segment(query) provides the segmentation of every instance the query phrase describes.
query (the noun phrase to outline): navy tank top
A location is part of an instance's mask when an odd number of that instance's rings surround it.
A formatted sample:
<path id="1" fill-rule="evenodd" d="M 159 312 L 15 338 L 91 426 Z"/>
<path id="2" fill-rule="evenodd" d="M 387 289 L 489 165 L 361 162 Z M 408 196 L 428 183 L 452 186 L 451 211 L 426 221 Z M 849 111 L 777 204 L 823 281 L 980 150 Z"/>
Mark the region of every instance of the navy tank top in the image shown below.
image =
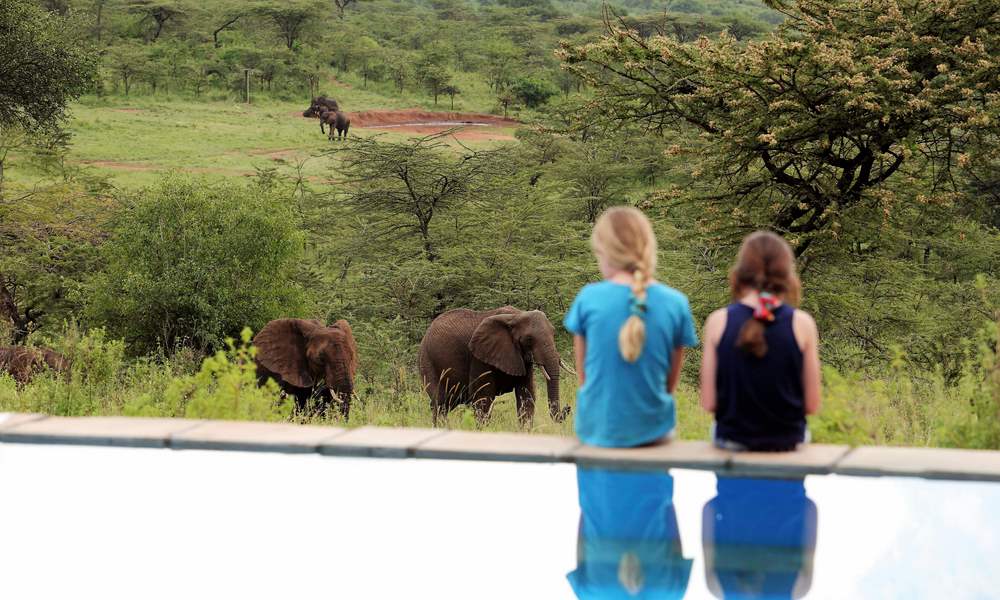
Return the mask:
<path id="1" fill-rule="evenodd" d="M 717 375 L 716 435 L 720 438 L 740 443 L 752 450 L 790 450 L 803 441 L 806 429 L 804 395 L 802 383 L 803 355 L 793 333 L 794 308 L 783 304 L 774 310 L 775 321 L 765 324 L 765 334 L 768 350 L 764 357 L 758 358 L 736 346 L 740 331 L 746 321 L 753 318 L 754 309 L 738 302 L 727 306 L 726 327 L 717 349 L 718 364 Z"/>

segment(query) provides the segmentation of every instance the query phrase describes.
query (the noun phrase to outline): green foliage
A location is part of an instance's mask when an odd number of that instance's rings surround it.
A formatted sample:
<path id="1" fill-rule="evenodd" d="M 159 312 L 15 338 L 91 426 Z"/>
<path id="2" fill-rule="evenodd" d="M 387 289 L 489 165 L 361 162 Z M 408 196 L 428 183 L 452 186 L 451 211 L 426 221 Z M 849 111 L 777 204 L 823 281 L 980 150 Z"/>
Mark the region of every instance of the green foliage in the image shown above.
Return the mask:
<path id="1" fill-rule="evenodd" d="M 17 125 L 27 130 L 57 126 L 63 118 L 68 102 L 82 93 L 91 81 L 95 69 L 96 55 L 81 37 L 81 29 L 74 19 L 43 11 L 30 0 L 5 0 L 0 5 L 0 82 L 0 128 Z"/>
<path id="2" fill-rule="evenodd" d="M 28 385 L 20 389 L 6 381 L 0 382 L 0 411 L 32 412 L 72 416 L 120 414 L 124 404 L 136 395 L 165 384 L 171 376 L 170 368 L 145 359 L 130 363 L 126 362 L 123 341 L 109 340 L 103 330 L 93 330 L 85 334 L 71 327 L 60 337 L 54 340 L 53 347 L 61 352 L 70 360 L 71 368 L 68 376 L 49 372 L 37 377 Z"/>
<path id="3" fill-rule="evenodd" d="M 287 203 L 265 188 L 232 184 L 214 184 L 173 175 L 154 188 L 123 197 L 126 204 L 116 222 L 113 235 L 103 250 L 108 269 L 97 277 L 89 309 L 90 317 L 127 341 L 133 350 L 144 351 L 188 345 L 203 349 L 219 348 L 225 338 L 247 326 L 259 328 L 273 318 L 295 315 L 303 306 L 302 290 L 293 281 L 294 269 L 302 250 L 302 241 L 294 226 L 295 218 Z"/>
<path id="4" fill-rule="evenodd" d="M 995 148 L 1000 66 L 993 51 L 1000 46 L 1000 28 L 993 19 L 998 3 L 975 0 L 936 0 L 932 2 L 880 0 L 859 11 L 853 0 L 796 0 L 770 3 L 786 14 L 786 21 L 764 40 L 739 43 L 731 35 L 695 44 L 660 35 L 645 39 L 636 31 L 615 26 L 600 42 L 574 47 L 565 44 L 560 54 L 568 66 L 598 89 L 595 105 L 610 121 L 643 122 L 654 128 L 701 134 L 696 145 L 708 183 L 705 201 L 720 200 L 725 208 L 709 216 L 716 220 L 736 202 L 744 209 L 733 219 L 713 224 L 717 228 L 770 226 L 788 234 L 800 254 L 820 235 L 833 238 L 855 211 L 874 206 L 890 210 L 913 199 L 903 188 L 906 173 L 915 176 L 934 173 L 931 185 L 949 182 L 960 154 L 983 143 L 983 153 Z M 940 17 L 961 14 L 947 27 L 940 26 Z M 946 191 L 935 189 L 936 201 L 946 200 Z"/>
<path id="5" fill-rule="evenodd" d="M 130 416 L 183 416 L 191 418 L 268 421 L 288 420 L 292 410 L 292 399 L 281 395 L 277 384 L 270 380 L 258 388 L 255 363 L 253 359 L 256 349 L 251 346 L 252 332 L 248 327 L 241 332 L 240 344 L 236 345 L 231 338 L 226 340 L 227 348 L 205 358 L 197 374 L 173 378 L 165 388 L 136 397 L 124 406 L 123 413 Z"/>
<path id="6" fill-rule="evenodd" d="M 526 106 L 530 108 L 536 108 L 548 102 L 550 98 L 558 93 L 552 84 L 547 81 L 536 78 L 519 78 L 513 84 L 511 90 L 514 95 Z"/>
<path id="7" fill-rule="evenodd" d="M 83 283 L 81 275 L 100 266 L 98 250 L 110 211 L 107 200 L 98 194 L 93 194 L 78 184 L 67 182 L 41 187 L 31 192 L 16 195 L 5 201 L 0 197 L 0 315 L 11 324 L 11 342 L 22 343 L 35 331 L 49 325 L 58 325 L 81 308 Z M 8 129 L 0 132 L 0 137 L 12 131 Z"/>

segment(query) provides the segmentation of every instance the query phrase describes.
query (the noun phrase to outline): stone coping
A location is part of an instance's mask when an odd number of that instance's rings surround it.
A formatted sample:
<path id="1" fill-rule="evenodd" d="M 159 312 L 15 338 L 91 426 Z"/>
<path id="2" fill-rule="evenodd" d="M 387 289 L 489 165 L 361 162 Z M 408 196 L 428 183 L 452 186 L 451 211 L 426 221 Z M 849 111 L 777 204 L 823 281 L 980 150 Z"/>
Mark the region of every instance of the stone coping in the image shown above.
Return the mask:
<path id="1" fill-rule="evenodd" d="M 933 448 L 859 447 L 813 444 L 791 453 L 736 453 L 720 450 L 703 441 L 679 441 L 638 448 L 601 448 L 584 445 L 574 438 L 549 435 L 367 426 L 349 430 L 340 427 L 276 423 L 121 417 L 49 417 L 37 414 L 0 413 L 0 443 L 72 444 L 187 449 L 305 453 L 340 456 L 565 463 L 621 469 L 654 469 L 681 468 L 710 470 L 721 474 L 760 477 L 794 478 L 817 474 L 834 474 L 858 476 L 906 476 L 939 479 L 1000 482 L 1000 452 Z"/>

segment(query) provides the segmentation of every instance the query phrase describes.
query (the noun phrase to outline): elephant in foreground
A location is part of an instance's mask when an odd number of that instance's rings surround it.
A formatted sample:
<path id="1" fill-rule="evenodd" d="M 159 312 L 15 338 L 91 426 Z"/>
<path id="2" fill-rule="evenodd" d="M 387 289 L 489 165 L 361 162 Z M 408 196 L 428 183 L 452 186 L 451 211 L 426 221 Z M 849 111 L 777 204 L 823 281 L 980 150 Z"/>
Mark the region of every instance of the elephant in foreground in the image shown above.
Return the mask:
<path id="1" fill-rule="evenodd" d="M 63 355 L 48 348 L 31 348 L 20 346 L 0 347 L 0 371 L 9 373 L 18 384 L 25 385 L 38 373 L 47 369 L 64 374 L 69 372 L 70 363 Z"/>
<path id="2" fill-rule="evenodd" d="M 350 119 L 342 111 L 332 111 L 322 110 L 319 115 L 321 131 L 324 131 L 324 124 L 329 126 L 329 140 L 334 140 L 334 132 L 336 129 L 337 138 L 344 137 L 346 139 L 350 125 Z"/>
<path id="3" fill-rule="evenodd" d="M 346 421 L 349 417 L 350 402 L 353 394 L 358 352 L 351 328 L 346 320 L 339 320 L 329 327 L 319 321 L 287 318 L 270 321 L 254 338 L 253 343 L 257 350 L 256 357 L 258 383 L 262 385 L 268 379 L 273 379 L 284 392 L 295 397 L 298 410 L 305 410 L 311 398 L 318 399 L 317 409 L 324 412 L 336 397 L 342 415 Z"/>
<path id="4" fill-rule="evenodd" d="M 488 419 L 495 396 L 515 391 L 518 419 L 523 426 L 533 419 L 535 395 L 533 368 L 537 365 L 546 379 L 550 417 L 557 422 L 562 422 L 570 412 L 570 406 L 560 408 L 559 393 L 560 357 L 555 347 L 553 327 L 542 311 L 524 311 L 508 306 L 488 311 L 458 309 L 445 312 L 434 320 L 422 339 L 419 355 L 419 366 L 425 388 L 430 398 L 434 424 L 459 404 L 471 404 L 481 424 Z"/>

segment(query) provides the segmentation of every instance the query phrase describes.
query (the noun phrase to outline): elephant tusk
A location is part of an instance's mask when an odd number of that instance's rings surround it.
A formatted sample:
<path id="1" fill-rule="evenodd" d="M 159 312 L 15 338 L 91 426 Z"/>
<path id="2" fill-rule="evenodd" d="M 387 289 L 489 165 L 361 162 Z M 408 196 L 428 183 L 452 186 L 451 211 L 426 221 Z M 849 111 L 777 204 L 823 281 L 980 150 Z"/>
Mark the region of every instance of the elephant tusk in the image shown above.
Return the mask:
<path id="1" fill-rule="evenodd" d="M 566 364 L 561 358 L 559 362 L 560 364 L 561 369 L 562 368 L 569 373 L 574 376 L 578 376 L 577 375 L 576 371 L 567 364 Z"/>
<path id="2" fill-rule="evenodd" d="M 545 366 L 539 365 L 539 367 L 547 381 L 551 381 L 551 378 L 544 367 Z"/>

